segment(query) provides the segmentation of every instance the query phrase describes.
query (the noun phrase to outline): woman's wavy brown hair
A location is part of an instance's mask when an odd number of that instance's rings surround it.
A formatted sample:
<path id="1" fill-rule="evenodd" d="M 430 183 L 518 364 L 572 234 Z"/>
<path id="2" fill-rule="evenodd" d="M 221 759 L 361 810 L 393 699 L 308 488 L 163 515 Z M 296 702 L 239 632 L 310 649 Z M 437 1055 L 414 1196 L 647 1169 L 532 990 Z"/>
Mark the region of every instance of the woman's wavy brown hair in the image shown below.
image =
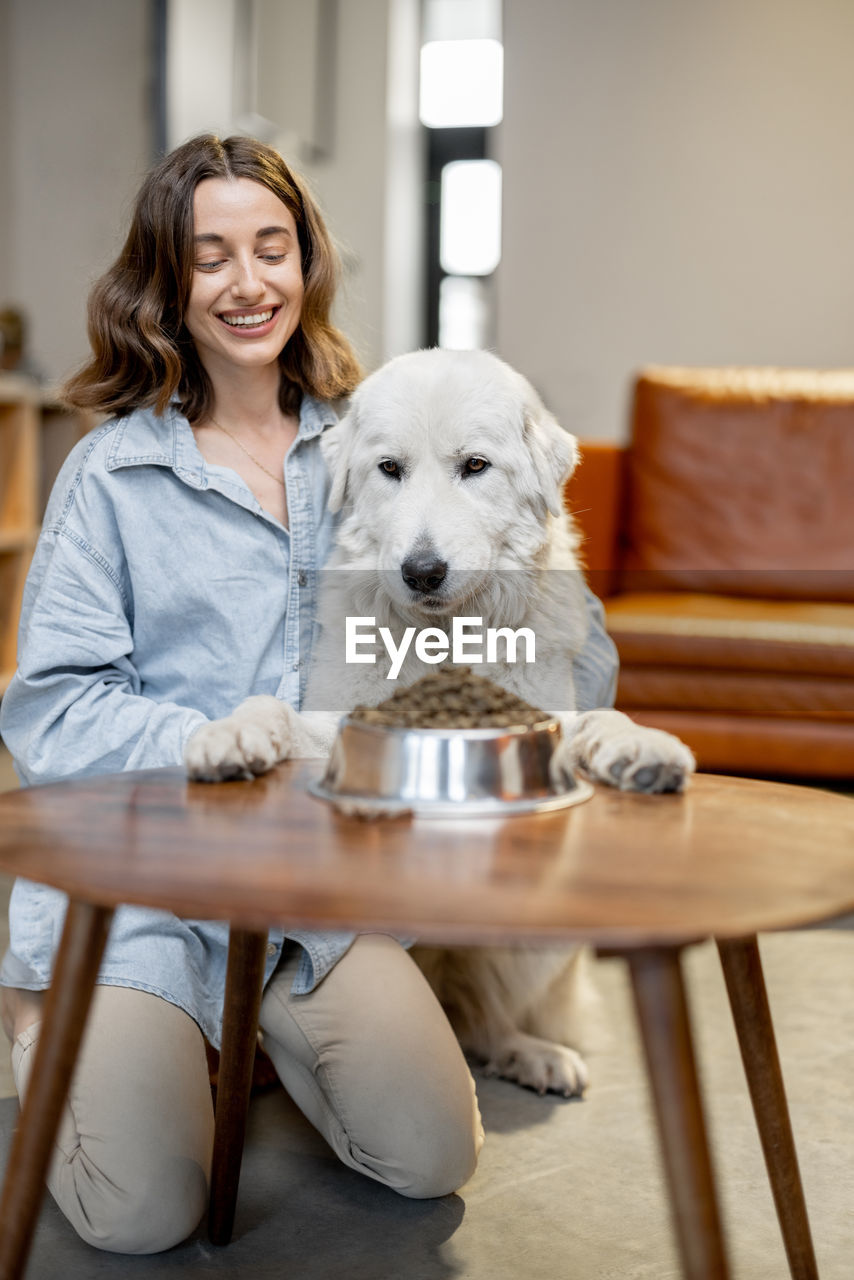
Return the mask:
<path id="1" fill-rule="evenodd" d="M 238 136 L 222 139 L 210 134 L 194 138 L 172 151 L 149 172 L 138 195 L 127 240 L 117 261 L 92 288 L 88 308 L 88 329 L 92 352 L 89 362 L 65 384 L 63 396 L 72 405 L 120 415 L 138 407 L 153 406 L 161 414 L 176 394 L 189 421 L 199 421 L 212 407 L 213 390 L 184 322 L 194 271 L 193 199 L 197 184 L 208 178 L 249 179 L 268 187 L 292 213 L 298 230 L 304 286 L 300 323 L 279 357 L 282 370 L 280 400 L 283 410 L 295 412 L 304 392 L 326 401 L 351 393 L 362 377 L 358 361 L 347 339 L 330 321 L 329 315 L 338 279 L 339 261 L 320 213 L 303 180 L 293 173 L 274 149 L 251 138 Z"/>

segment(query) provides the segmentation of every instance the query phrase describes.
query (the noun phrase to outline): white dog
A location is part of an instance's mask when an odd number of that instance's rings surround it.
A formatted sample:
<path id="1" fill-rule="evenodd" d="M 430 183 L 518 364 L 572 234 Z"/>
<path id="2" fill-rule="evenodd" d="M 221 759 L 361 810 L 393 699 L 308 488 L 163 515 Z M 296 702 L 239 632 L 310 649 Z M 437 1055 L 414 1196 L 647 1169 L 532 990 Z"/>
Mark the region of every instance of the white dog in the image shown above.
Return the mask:
<path id="1" fill-rule="evenodd" d="M 558 771 L 582 770 L 595 781 L 644 792 L 679 791 L 694 768 L 692 753 L 672 735 L 641 727 L 611 708 L 576 714 L 571 662 L 585 642 L 586 615 L 576 533 L 563 504 L 563 488 L 577 461 L 577 441 L 555 422 L 526 380 L 490 353 L 429 350 L 398 357 L 362 382 L 340 424 L 322 439 L 332 478 L 329 506 L 342 515 L 320 602 L 321 630 L 305 705 L 329 708 L 329 689 L 334 688 L 335 709 L 298 712 L 272 697 L 251 697 L 225 719 L 203 726 L 188 743 L 185 760 L 190 777 L 209 781 L 264 772 L 286 757 L 327 755 L 341 714 L 359 703 L 378 704 L 397 686 L 386 678 L 396 666 L 404 686 L 426 672 L 410 646 L 401 662 L 405 629 L 440 628 L 454 617 L 480 617 L 484 627 L 528 628 L 536 636 L 536 662 L 484 663 L 476 669 L 562 719 L 563 739 L 556 761 Z M 445 1006 L 464 1048 L 486 1062 L 488 1070 L 545 1092 L 579 1093 L 587 1082 L 585 1065 L 574 1048 L 579 997 L 579 951 L 518 949 L 418 950 L 414 953 Z M 372 617 L 395 641 L 371 663 L 342 662 L 343 621 L 348 616 Z"/>

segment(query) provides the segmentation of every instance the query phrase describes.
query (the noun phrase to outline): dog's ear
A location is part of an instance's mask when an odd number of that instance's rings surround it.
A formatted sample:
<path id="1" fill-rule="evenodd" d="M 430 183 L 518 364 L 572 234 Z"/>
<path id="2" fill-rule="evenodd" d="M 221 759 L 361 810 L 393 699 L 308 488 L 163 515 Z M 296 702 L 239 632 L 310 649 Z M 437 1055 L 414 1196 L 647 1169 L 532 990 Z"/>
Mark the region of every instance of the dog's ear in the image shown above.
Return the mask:
<path id="1" fill-rule="evenodd" d="M 563 492 L 565 484 L 574 471 L 579 459 L 577 440 L 572 434 L 562 428 L 552 414 L 545 409 L 533 391 L 525 408 L 524 425 L 524 436 L 532 458 L 538 486 L 538 497 L 542 504 L 541 516 L 547 512 L 555 516 L 560 515 L 564 508 Z"/>
<path id="2" fill-rule="evenodd" d="M 333 427 L 323 433 L 320 443 L 321 452 L 331 476 L 331 487 L 327 507 L 333 513 L 339 511 L 344 504 L 349 473 L 350 452 L 356 424 L 356 409 L 352 404 L 346 415 Z"/>

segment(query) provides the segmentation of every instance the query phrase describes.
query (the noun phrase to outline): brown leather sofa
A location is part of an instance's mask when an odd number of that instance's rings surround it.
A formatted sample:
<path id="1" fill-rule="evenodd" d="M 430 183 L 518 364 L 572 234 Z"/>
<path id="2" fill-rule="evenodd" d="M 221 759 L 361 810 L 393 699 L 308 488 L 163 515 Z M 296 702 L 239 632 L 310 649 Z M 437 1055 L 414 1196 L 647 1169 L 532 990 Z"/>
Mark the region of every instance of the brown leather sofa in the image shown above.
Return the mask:
<path id="1" fill-rule="evenodd" d="M 583 553 L 591 584 L 605 602 L 609 629 L 617 644 L 622 664 L 616 704 L 640 722 L 673 731 L 691 745 L 703 770 L 752 775 L 854 779 L 854 371 L 650 368 L 635 379 L 629 444 L 582 443 L 582 462 L 567 488 L 567 501 L 584 533 Z"/>

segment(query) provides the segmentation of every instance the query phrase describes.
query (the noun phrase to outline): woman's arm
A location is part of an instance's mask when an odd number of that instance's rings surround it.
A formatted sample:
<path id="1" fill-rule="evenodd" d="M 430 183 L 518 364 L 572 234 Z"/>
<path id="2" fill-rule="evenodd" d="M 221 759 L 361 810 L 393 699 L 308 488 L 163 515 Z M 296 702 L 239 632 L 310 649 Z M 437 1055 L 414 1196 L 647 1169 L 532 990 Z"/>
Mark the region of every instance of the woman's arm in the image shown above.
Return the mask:
<path id="1" fill-rule="evenodd" d="M 180 764 L 187 739 L 208 718 L 201 712 L 169 702 L 157 702 L 141 694 L 141 681 L 131 659 L 133 640 L 129 619 L 116 582 L 96 553 L 58 530 L 42 534 L 26 589 L 19 639 L 19 667 L 0 704 L 0 732 L 13 757 L 20 779 L 28 785 L 75 775 Z"/>
<path id="2" fill-rule="evenodd" d="M 605 629 L 604 610 L 601 602 L 586 585 L 585 598 L 588 612 L 589 628 L 584 648 L 576 657 L 573 664 L 577 710 L 581 712 L 603 707 L 610 707 L 614 705 L 619 667 L 619 659 L 615 644 Z"/>

